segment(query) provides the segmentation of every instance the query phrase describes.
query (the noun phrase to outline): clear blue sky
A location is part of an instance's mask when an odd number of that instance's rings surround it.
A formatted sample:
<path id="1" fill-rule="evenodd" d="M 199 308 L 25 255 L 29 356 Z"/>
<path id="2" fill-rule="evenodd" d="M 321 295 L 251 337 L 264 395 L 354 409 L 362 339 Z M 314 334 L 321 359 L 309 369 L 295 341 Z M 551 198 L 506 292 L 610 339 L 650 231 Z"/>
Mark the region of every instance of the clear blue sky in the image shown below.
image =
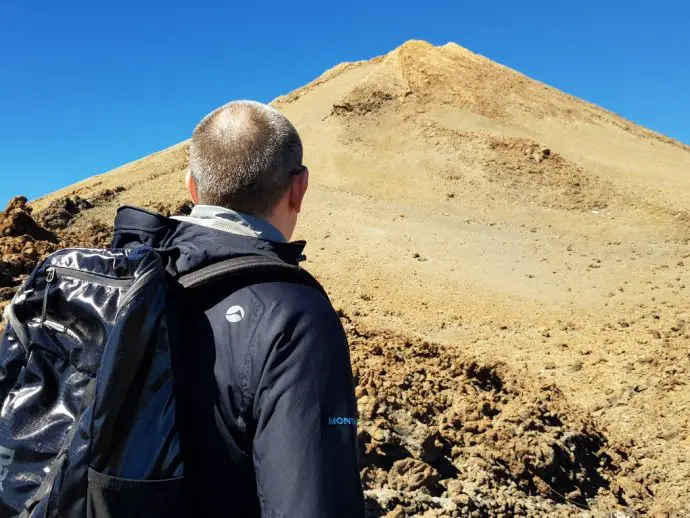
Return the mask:
<path id="1" fill-rule="evenodd" d="M 33 198 L 187 139 L 197 121 L 214 107 L 234 98 L 251 98 L 266 102 L 307 82 L 335 64 L 383 54 L 410 38 L 425 39 L 437 45 L 453 41 L 560 89 L 603 106 L 644 125 L 690 144 L 690 2 L 686 0 L 638 2 L 634 0 L 525 1 L 415 1 L 279 2 L 144 1 L 0 0 L 0 204 L 18 192 Z"/>

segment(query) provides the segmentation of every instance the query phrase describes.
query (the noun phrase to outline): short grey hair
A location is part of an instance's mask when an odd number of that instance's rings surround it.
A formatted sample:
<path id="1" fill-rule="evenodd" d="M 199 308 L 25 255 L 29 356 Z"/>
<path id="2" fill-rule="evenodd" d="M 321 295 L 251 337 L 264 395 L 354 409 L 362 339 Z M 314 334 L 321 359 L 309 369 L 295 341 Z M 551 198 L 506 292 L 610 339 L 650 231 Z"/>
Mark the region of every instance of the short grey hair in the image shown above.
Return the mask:
<path id="1" fill-rule="evenodd" d="M 230 102 L 207 115 L 194 130 L 190 146 L 189 167 L 197 186 L 200 203 L 220 206 L 259 217 L 269 216 L 282 196 L 286 193 L 292 183 L 292 175 L 302 167 L 303 149 L 299 134 L 287 118 L 272 107 L 258 102 L 241 100 Z"/>

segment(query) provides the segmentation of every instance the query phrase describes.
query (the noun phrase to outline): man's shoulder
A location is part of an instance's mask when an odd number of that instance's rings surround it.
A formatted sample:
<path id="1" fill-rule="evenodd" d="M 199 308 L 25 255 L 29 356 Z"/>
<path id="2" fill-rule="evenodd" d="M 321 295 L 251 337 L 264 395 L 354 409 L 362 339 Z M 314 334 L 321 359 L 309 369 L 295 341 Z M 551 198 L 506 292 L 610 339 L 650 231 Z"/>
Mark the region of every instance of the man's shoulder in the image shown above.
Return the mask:
<path id="1" fill-rule="evenodd" d="M 327 317 L 338 319 L 337 315 L 327 296 L 314 284 L 301 281 L 297 277 L 293 280 L 281 280 L 261 282 L 251 282 L 233 289 L 225 295 L 221 295 L 214 304 L 214 309 L 231 308 L 237 306 L 247 311 L 250 307 L 257 320 L 262 320 L 266 316 L 272 319 L 293 319 L 297 317 L 310 320 Z"/>
<path id="2" fill-rule="evenodd" d="M 316 287 L 305 282 L 284 280 L 267 282 L 253 283 L 238 291 L 237 295 L 250 294 L 266 308 L 267 312 L 274 314 L 283 314 L 287 316 L 296 314 L 305 315 L 315 315 L 335 312 L 328 298 Z"/>
<path id="3" fill-rule="evenodd" d="M 315 346 L 325 352 L 347 344 L 344 331 L 337 313 L 326 296 L 313 286 L 299 283 L 282 281 L 254 283 L 239 289 L 228 295 L 213 311 L 209 316 L 219 324 L 216 345 L 225 350 L 228 343 L 238 355 L 245 350 L 254 365 L 263 365 L 266 359 L 276 347 L 282 350 L 286 347 L 298 354 L 308 354 Z M 259 381 L 255 377 L 263 370 L 251 369 L 252 386 Z"/>

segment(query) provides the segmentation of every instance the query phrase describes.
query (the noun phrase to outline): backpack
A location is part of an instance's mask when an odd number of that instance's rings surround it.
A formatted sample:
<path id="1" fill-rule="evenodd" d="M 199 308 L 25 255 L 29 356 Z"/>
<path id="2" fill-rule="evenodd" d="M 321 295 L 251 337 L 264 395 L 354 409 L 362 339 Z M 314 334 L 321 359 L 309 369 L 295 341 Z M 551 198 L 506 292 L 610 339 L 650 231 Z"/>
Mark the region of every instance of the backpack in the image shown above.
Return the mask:
<path id="1" fill-rule="evenodd" d="M 323 292 L 319 284 L 303 269 L 265 256 L 248 256 L 225 260 L 176 279 L 165 270 L 165 258 L 150 246 L 131 249 L 63 249 L 49 256 L 32 272 L 6 309 L 6 328 L 0 348 L 0 517 L 45 518 L 145 518 L 194 516 L 185 478 L 184 445 L 184 407 L 180 393 L 184 372 L 180 365 L 176 326 L 182 321 L 177 316 L 185 293 L 235 280 L 234 285 L 278 280 L 308 284 Z"/>

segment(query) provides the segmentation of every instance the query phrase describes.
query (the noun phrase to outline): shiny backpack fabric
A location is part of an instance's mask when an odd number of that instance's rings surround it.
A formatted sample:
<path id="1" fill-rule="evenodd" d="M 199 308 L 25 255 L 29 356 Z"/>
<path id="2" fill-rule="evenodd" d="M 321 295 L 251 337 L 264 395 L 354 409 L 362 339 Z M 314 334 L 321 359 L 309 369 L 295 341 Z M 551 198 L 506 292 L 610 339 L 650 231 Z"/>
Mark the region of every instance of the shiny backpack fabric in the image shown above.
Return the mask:
<path id="1" fill-rule="evenodd" d="M 175 336 L 172 294 L 161 259 L 154 250 L 144 247 L 131 250 L 64 249 L 48 257 L 28 278 L 6 311 L 6 327 L 0 350 L 0 518 L 18 517 L 33 518 L 179 517 L 190 516 L 179 428 L 181 409 L 177 399 L 179 376 L 172 376 L 177 352 L 170 338 Z"/>

